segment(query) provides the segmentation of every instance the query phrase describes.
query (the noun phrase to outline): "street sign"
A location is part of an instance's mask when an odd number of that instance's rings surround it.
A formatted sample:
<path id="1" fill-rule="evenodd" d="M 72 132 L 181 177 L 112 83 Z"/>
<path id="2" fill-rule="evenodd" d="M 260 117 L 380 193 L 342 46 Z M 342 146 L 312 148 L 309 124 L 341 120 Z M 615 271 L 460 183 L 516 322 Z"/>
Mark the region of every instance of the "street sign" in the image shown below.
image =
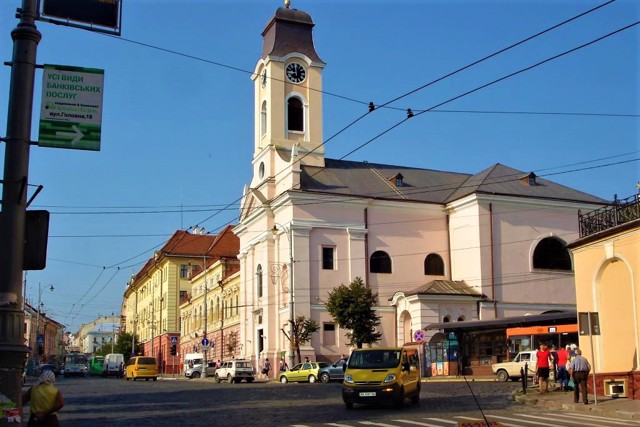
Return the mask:
<path id="1" fill-rule="evenodd" d="M 201 349 L 204 353 L 205 352 L 210 350 L 210 347 L 207 345 L 202 345 Z"/>
<path id="2" fill-rule="evenodd" d="M 104 70 L 69 66 L 53 65 L 44 65 L 41 108 L 38 145 L 43 147 L 64 148 L 100 151 Z"/>
<path id="3" fill-rule="evenodd" d="M 120 21 L 122 4 L 122 0 L 42 0 L 42 14 L 50 17 L 57 18 L 49 21 L 62 25 L 74 26 L 89 30 L 112 33 L 120 35 Z M 109 28 L 113 30 L 108 31 L 94 27 L 96 26 Z M 72 24 L 68 21 L 73 21 L 89 25 Z"/>
<path id="4" fill-rule="evenodd" d="M 178 342 L 178 337 L 176 336 L 171 336 L 171 343 L 173 344 L 177 344 Z"/>
<path id="5" fill-rule="evenodd" d="M 207 338 L 203 338 L 201 342 L 202 346 L 208 346 L 209 344 L 209 340 Z"/>
<path id="6" fill-rule="evenodd" d="M 38 335 L 36 340 L 37 342 L 37 344 L 44 344 L 44 337 L 42 335 Z"/>
<path id="7" fill-rule="evenodd" d="M 414 332 L 414 341 L 417 342 L 423 342 L 424 340 L 424 331 L 420 329 L 419 329 Z"/>

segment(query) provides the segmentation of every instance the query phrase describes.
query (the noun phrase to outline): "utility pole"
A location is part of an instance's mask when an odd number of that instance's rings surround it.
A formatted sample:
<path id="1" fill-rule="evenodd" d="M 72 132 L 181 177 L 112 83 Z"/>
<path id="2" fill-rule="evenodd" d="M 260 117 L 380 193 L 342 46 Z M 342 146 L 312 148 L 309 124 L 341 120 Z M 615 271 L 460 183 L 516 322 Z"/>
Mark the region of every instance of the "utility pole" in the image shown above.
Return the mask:
<path id="1" fill-rule="evenodd" d="M 37 13 L 36 0 L 23 0 L 17 16 L 20 20 L 16 28 L 12 30 L 13 48 L 7 121 L 7 133 L 5 139 L 5 155 L 2 200 L 2 211 L 0 215 L 0 323 L 3 329 L 0 335 L 0 392 L 21 408 L 21 375 L 24 368 L 25 357 L 28 352 L 24 342 L 24 313 L 22 309 L 23 296 L 22 285 L 26 208 L 32 116 L 37 47 L 42 37 L 35 24 Z M 9 425 L 7 417 L 3 417 L 0 421 L 0 426 Z"/>

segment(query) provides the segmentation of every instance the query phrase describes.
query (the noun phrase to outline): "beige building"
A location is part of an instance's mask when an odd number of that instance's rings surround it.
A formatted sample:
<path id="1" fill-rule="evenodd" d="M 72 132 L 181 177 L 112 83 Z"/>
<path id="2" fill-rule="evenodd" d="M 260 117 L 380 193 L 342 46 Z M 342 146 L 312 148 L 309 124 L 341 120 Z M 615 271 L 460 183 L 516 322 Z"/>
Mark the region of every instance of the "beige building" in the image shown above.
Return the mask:
<path id="1" fill-rule="evenodd" d="M 577 309 L 578 313 L 597 313 L 599 323 L 592 323 L 600 328 L 590 330 L 585 316 L 580 323 L 580 347 L 592 366 L 592 374 L 596 374 L 596 388 L 599 395 L 614 394 L 640 400 L 640 284 L 637 280 L 640 276 L 640 194 L 585 215 L 580 215 L 580 238 L 569 245 L 573 253 L 575 266 Z M 591 393 L 593 382 L 591 377 L 588 382 Z"/>
<path id="2" fill-rule="evenodd" d="M 123 297 L 123 321 L 125 330 L 134 334 L 140 342 L 144 344 L 144 354 L 156 356 L 161 372 L 171 373 L 180 372 L 180 358 L 170 356 L 170 348 L 174 343 L 179 346 L 180 338 L 180 304 L 185 301 L 192 290 L 191 277 L 198 271 L 202 271 L 202 266 L 223 258 L 236 258 L 238 253 L 238 238 L 230 231 L 232 227 L 228 226 L 216 235 L 200 234 L 199 232 L 177 231 L 159 251 L 144 266 L 128 283 Z"/>
<path id="3" fill-rule="evenodd" d="M 200 268 L 194 272 L 191 281 L 191 289 L 186 299 L 180 306 L 181 328 L 180 353 L 182 361 L 186 353 L 206 353 L 207 361 L 214 361 L 240 357 L 245 357 L 245 349 L 239 338 L 240 312 L 240 289 L 239 262 L 237 257 L 229 258 L 224 257 L 208 261 L 204 271 Z M 204 339 L 209 341 L 208 349 L 201 344 Z"/>

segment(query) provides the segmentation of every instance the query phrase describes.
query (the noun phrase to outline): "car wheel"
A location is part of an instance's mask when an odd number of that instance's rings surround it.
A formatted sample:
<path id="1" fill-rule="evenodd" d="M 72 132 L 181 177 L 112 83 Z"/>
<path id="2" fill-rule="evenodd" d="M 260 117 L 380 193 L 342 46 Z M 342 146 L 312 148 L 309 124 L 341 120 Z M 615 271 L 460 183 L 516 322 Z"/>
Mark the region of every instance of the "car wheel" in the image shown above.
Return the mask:
<path id="1" fill-rule="evenodd" d="M 308 379 L 309 383 L 315 383 L 316 381 L 316 377 L 312 374 L 313 375 L 309 375 Z"/>
<path id="2" fill-rule="evenodd" d="M 254 378 L 248 378 L 246 379 L 248 383 L 252 383 L 254 380 Z"/>
<path id="3" fill-rule="evenodd" d="M 216 374 L 215 375 L 215 381 L 218 383 L 222 382 L 221 381 L 220 377 Z"/>
<path id="4" fill-rule="evenodd" d="M 322 383 L 329 383 L 330 381 L 330 375 L 327 373 L 323 373 L 320 375 L 320 379 Z"/>
<path id="5" fill-rule="evenodd" d="M 284 384 L 288 383 L 288 380 L 286 376 L 282 376 L 280 377 L 280 381 L 283 385 Z"/>
<path id="6" fill-rule="evenodd" d="M 200 372 L 193 372 L 191 378 L 195 378 L 196 379 L 200 378 L 201 374 L 200 376 Z"/>
<path id="7" fill-rule="evenodd" d="M 506 370 L 505 370 L 502 369 L 497 372 L 497 376 L 498 380 L 503 381 L 508 381 L 509 377 L 509 376 Z"/>
<path id="8" fill-rule="evenodd" d="M 154 376 L 153 381 L 157 381 L 157 377 L 155 377 Z"/>

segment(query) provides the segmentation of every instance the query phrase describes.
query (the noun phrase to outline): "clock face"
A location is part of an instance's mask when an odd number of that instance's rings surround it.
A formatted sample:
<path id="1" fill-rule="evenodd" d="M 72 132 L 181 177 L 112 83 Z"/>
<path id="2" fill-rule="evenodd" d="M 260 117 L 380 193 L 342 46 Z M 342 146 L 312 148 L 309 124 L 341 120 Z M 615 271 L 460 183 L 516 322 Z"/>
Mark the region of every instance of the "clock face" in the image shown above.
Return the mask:
<path id="1" fill-rule="evenodd" d="M 296 83 L 300 83 L 304 81 L 306 77 L 306 70 L 301 64 L 293 62 L 287 65 L 285 72 L 287 77 L 291 82 Z"/>
<path id="2" fill-rule="evenodd" d="M 267 81 L 267 72 L 265 68 L 261 74 L 261 85 L 263 88 L 266 87 Z"/>

